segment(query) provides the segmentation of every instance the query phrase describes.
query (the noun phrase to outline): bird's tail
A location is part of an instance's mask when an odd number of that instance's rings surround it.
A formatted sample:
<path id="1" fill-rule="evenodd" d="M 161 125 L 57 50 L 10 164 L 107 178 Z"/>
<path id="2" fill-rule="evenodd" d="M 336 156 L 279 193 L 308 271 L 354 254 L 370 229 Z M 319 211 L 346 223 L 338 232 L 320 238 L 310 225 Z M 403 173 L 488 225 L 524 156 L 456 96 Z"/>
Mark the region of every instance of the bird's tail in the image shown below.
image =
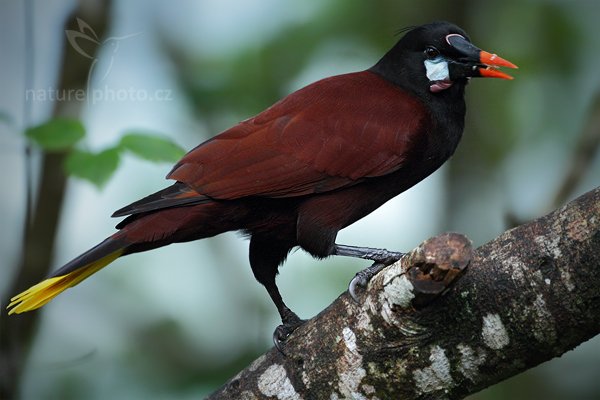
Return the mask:
<path id="1" fill-rule="evenodd" d="M 76 285 L 112 262 L 125 253 L 126 247 L 119 247 L 118 242 L 111 237 L 70 262 L 43 281 L 33 286 L 12 298 L 10 303 L 7 308 L 9 315 L 16 313 L 17 314 L 33 310 L 43 306 L 59 294 L 68 288 Z"/>
<path id="2" fill-rule="evenodd" d="M 236 214 L 229 204 L 207 201 L 204 197 L 195 205 L 181 203 L 177 198 L 175 207 L 156 210 L 153 202 L 150 211 L 131 215 L 116 226 L 120 230 L 102 242 L 65 265 L 46 279 L 12 298 L 8 306 L 9 314 L 27 312 L 41 307 L 66 289 L 76 285 L 112 262 L 121 256 L 164 246 L 176 242 L 183 242 L 213 236 L 227 231 L 240 229 L 239 223 L 234 219 L 222 217 L 225 213 Z"/>

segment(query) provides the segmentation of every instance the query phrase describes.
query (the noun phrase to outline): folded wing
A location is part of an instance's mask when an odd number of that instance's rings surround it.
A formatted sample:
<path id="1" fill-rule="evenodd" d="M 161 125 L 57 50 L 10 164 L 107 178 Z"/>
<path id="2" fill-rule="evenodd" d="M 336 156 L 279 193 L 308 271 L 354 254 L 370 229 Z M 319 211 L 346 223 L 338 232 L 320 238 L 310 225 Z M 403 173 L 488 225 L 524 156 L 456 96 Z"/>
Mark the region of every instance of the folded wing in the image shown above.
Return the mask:
<path id="1" fill-rule="evenodd" d="M 235 199 L 250 196 L 281 198 L 326 192 L 357 184 L 363 180 L 391 173 L 401 168 L 414 140 L 424 128 L 427 120 L 425 109 L 419 102 L 400 89 L 370 72 L 364 72 L 337 76 L 319 81 L 290 95 L 260 114 L 235 126 L 192 150 L 174 167 L 167 177 L 184 183 L 201 195 L 216 199 Z"/>

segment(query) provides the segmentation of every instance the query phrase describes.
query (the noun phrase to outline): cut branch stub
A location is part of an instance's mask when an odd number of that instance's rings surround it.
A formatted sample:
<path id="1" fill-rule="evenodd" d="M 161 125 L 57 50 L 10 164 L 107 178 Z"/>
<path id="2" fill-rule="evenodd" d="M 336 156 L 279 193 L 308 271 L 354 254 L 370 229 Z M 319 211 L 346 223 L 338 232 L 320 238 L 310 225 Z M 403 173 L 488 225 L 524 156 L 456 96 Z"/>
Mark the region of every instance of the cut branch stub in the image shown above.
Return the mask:
<path id="1" fill-rule="evenodd" d="M 470 263 L 473 255 L 473 248 L 468 238 L 458 233 L 446 233 L 427 240 L 402 258 L 401 260 L 385 269 L 372 280 L 368 290 L 373 293 L 383 290 L 392 304 L 406 308 L 421 308 L 427 305 L 434 299 L 446 291 L 462 274 Z"/>
<path id="2" fill-rule="evenodd" d="M 412 302 L 414 307 L 419 308 L 427 305 L 436 297 L 446 291 L 455 280 L 460 277 L 470 263 L 473 255 L 473 249 L 470 241 L 463 235 L 455 233 L 448 233 L 427 240 L 406 256 L 405 262 L 408 267 L 407 277 L 413 286 L 415 297 Z"/>

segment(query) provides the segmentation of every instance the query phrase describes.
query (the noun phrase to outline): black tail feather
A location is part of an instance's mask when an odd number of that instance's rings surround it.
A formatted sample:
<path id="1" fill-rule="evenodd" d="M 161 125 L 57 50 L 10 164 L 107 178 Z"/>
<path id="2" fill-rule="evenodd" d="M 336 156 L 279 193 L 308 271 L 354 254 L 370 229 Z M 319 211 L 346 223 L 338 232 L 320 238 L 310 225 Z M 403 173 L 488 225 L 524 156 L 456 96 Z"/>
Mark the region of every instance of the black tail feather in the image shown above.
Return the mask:
<path id="1" fill-rule="evenodd" d="M 199 204 L 211 201 L 208 197 L 200 194 L 196 192 L 187 185 L 181 182 L 177 182 L 169 187 L 152 194 L 114 212 L 111 217 L 118 217 L 155 211 L 160 209 Z"/>

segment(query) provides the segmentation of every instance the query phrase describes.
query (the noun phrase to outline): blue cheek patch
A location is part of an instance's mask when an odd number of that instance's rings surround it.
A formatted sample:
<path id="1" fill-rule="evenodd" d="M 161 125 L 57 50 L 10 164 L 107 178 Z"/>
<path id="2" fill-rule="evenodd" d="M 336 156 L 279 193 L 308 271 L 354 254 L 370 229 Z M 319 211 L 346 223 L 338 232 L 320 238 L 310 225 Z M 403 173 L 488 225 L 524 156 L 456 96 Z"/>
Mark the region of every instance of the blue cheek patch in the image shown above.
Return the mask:
<path id="1" fill-rule="evenodd" d="M 449 74 L 448 63 L 441 57 L 431 60 L 425 60 L 424 62 L 426 73 L 427 78 L 431 81 L 440 81 L 449 80 Z"/>

